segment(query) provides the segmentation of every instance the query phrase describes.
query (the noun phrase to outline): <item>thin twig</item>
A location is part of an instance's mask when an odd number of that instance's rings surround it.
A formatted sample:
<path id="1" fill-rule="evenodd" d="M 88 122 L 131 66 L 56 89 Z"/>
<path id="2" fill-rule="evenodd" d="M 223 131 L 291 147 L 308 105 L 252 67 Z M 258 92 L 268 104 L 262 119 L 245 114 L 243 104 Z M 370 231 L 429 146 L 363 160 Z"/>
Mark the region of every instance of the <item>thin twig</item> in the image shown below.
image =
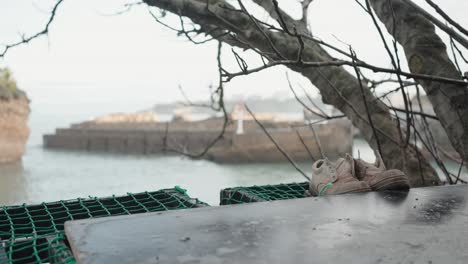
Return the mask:
<path id="1" fill-rule="evenodd" d="M 326 116 L 325 116 L 320 113 L 319 113 L 313 109 L 312 109 L 303 102 L 296 93 L 294 89 L 291 84 L 288 72 L 286 72 L 286 77 L 288 84 L 288 85 L 294 96 L 297 102 L 299 102 L 305 109 L 318 116 L 324 119 L 328 119 L 330 117 Z"/>
<path id="2" fill-rule="evenodd" d="M 462 161 L 459 168 L 457 177 L 454 184 L 457 184 L 460 179 L 462 169 L 464 165 L 464 160 L 462 160 Z"/>
<path id="3" fill-rule="evenodd" d="M 303 91 L 305 95 L 308 100 L 317 110 L 321 112 L 322 116 L 325 116 L 327 120 L 332 118 L 322 109 L 316 103 L 307 92 L 305 88 L 300 84 L 297 85 L 303 90 Z"/>
<path id="4" fill-rule="evenodd" d="M 58 0 L 54 6 L 49 17 L 49 19 L 44 29 L 41 31 L 31 36 L 27 37 L 22 37 L 22 40 L 12 44 L 6 45 L 4 49 L 0 54 L 0 58 L 3 58 L 10 49 L 30 42 L 31 41 L 43 35 L 47 35 L 48 34 L 50 25 L 51 25 L 55 18 L 56 13 L 59 7 L 64 1 L 65 0 Z"/>
<path id="5" fill-rule="evenodd" d="M 219 141 L 223 138 L 229 123 L 229 116 L 226 109 L 224 101 L 224 88 L 222 78 L 222 66 L 221 59 L 222 43 L 220 40 L 218 43 L 217 61 L 218 63 L 219 85 L 215 93 L 219 94 L 218 103 L 219 105 L 217 110 L 223 112 L 223 124 L 221 129 L 215 138 L 207 144 L 203 150 L 197 154 L 193 154 L 182 151 L 175 149 L 170 149 L 169 151 L 194 159 L 199 159 L 206 155 L 211 148 Z"/>
<path id="6" fill-rule="evenodd" d="M 309 126 L 313 133 L 315 140 L 316 143 L 322 158 L 323 159 L 325 159 L 325 156 L 323 151 L 321 145 L 320 141 L 315 129 L 314 130 L 313 124 L 309 124 Z"/>
<path id="7" fill-rule="evenodd" d="M 378 151 L 380 156 L 383 154 L 379 138 L 371 116 L 367 102 L 368 99 L 366 98 L 362 82 L 360 73 L 359 72 L 357 69 L 357 66 L 354 67 L 356 73 L 362 98 L 363 98 L 363 103 L 365 107 L 368 120 L 369 120 L 369 125 L 370 125 L 374 135 L 377 146 Z M 351 50 L 351 54 L 355 52 Z"/>
<path id="8" fill-rule="evenodd" d="M 385 73 L 398 74 L 406 77 L 415 79 L 439 82 L 445 83 L 449 83 L 461 85 L 468 86 L 468 82 L 462 80 L 439 76 L 423 74 L 411 73 L 403 71 L 380 67 L 361 62 L 356 59 L 353 61 L 340 60 L 322 61 L 304 61 L 298 64 L 297 60 L 281 60 L 271 61 L 265 65 L 259 67 L 253 68 L 249 70 L 236 73 L 225 73 L 223 77 L 226 77 L 228 81 L 234 78 L 239 76 L 243 76 L 259 72 L 266 69 L 281 65 L 286 66 L 299 66 L 303 68 L 337 67 L 344 66 L 349 66 L 353 67 L 355 66 L 368 69 L 376 73 Z"/>
<path id="9" fill-rule="evenodd" d="M 371 8 L 369 0 L 366 0 L 366 6 L 368 10 L 368 13 L 371 18 L 376 29 L 380 37 L 386 51 L 391 61 L 393 68 L 396 69 L 398 82 L 400 86 L 400 90 L 402 94 L 402 97 L 404 102 L 406 118 L 409 121 L 411 117 L 410 116 L 408 108 L 408 99 L 405 92 L 404 85 L 399 72 L 401 72 L 400 61 L 398 55 L 398 51 L 397 44 L 395 40 L 393 40 L 393 45 L 395 54 L 392 53 L 386 41 L 385 37 L 381 28 Z M 406 132 L 406 136 L 407 137 L 403 138 L 400 126 L 398 126 L 400 138 L 400 140 L 405 142 L 404 148 L 406 148 L 409 144 L 411 129 L 410 122 L 407 122 Z M 396 29 L 396 20 L 395 15 L 391 1 L 388 2 L 392 10 L 393 26 L 393 31 L 392 35 L 395 35 Z"/>
<path id="10" fill-rule="evenodd" d="M 261 128 L 266 135 L 267 135 L 270 140 L 281 153 L 297 171 L 305 178 L 309 181 L 310 181 L 310 177 L 307 176 L 298 166 L 293 160 L 286 152 L 275 140 L 270 134 L 260 121 L 259 122 L 253 113 L 249 108 L 248 106 L 244 104 L 245 109 L 247 110 L 254 120 Z"/>
<path id="11" fill-rule="evenodd" d="M 305 142 L 303 138 L 298 130 L 296 130 L 296 133 L 300 141 L 306 150 L 312 162 L 315 162 L 316 159 L 313 156 L 309 148 Z"/>
<path id="12" fill-rule="evenodd" d="M 421 116 L 435 120 L 439 120 L 440 119 L 436 116 L 428 114 L 423 112 L 417 111 L 411 111 L 409 112 L 413 115 L 417 115 Z M 405 113 L 407 111 L 404 109 L 399 108 L 391 106 L 390 105 L 389 109 L 394 110 L 396 111 Z"/>
<path id="13" fill-rule="evenodd" d="M 436 10 L 436 12 L 440 15 L 450 24 L 456 28 L 461 32 L 467 36 L 468 36 L 468 30 L 463 27 L 458 23 L 456 22 L 446 13 L 436 4 L 432 1 L 430 0 L 426 0 L 427 3 Z"/>
<path id="14" fill-rule="evenodd" d="M 442 30 L 452 37 L 459 43 L 468 49 L 468 40 L 451 28 L 446 25 L 442 22 L 433 16 L 428 12 L 419 6 L 411 0 L 401 0 L 403 1 L 408 5 L 415 9 L 415 10 Z"/>

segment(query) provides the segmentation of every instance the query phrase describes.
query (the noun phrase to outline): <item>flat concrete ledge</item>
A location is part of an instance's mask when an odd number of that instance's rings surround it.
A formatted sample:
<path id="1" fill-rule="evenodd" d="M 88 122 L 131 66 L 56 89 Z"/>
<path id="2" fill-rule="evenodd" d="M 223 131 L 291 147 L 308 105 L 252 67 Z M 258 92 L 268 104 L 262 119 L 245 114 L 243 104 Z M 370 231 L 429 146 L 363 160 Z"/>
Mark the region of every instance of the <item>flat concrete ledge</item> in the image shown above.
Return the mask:
<path id="1" fill-rule="evenodd" d="M 466 226 L 468 219 L 468 210 L 466 201 L 468 197 L 468 186 L 414 188 L 408 192 L 371 193 L 321 197 L 206 208 L 67 222 L 65 230 L 77 262 L 82 264 L 101 263 L 308 263 L 465 263 L 468 258 L 468 230 Z"/>

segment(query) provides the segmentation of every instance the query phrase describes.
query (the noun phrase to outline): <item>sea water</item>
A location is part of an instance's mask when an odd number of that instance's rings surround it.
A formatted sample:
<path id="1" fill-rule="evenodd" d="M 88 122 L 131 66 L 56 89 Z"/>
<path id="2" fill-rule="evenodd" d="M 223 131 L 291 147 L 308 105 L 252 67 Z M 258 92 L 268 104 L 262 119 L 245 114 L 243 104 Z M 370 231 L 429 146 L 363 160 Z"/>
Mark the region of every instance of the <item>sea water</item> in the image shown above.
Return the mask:
<path id="1" fill-rule="evenodd" d="M 153 191 L 165 188 L 172 188 L 177 185 L 188 190 L 189 195 L 213 205 L 219 205 L 219 193 L 221 189 L 231 187 L 300 182 L 304 182 L 305 178 L 292 166 L 287 162 L 274 164 L 217 164 L 209 161 L 199 160 L 192 160 L 185 157 L 174 156 L 142 155 L 117 155 L 113 154 L 49 150 L 42 147 L 42 134 L 53 132 L 56 127 L 67 127 L 70 123 L 82 121 L 105 112 L 99 108 L 85 107 L 62 108 L 44 106 L 33 102 L 30 120 L 31 134 L 22 163 L 18 164 L 0 167 L 0 205 L 9 205 L 27 203 L 36 203 L 77 198 L 79 197 L 121 195 L 131 192 Z M 353 154 L 369 161 L 373 161 L 374 154 L 365 141 L 357 139 L 354 143 Z M 311 162 L 298 164 L 310 176 Z M 453 164 L 452 171 L 456 171 L 457 167 Z"/>
<path id="2" fill-rule="evenodd" d="M 47 107 L 33 102 L 29 124 L 31 129 L 31 133 L 26 152 L 21 163 L 7 166 L 0 166 L 0 205 L 9 205 L 27 203 L 36 203 L 77 198 L 79 197 L 121 195 L 131 192 L 153 191 L 165 188 L 172 188 L 177 185 L 188 190 L 188 194 L 212 205 L 219 205 L 219 193 L 221 189 L 229 187 L 298 182 L 304 182 L 305 178 L 300 174 L 288 163 L 272 164 L 262 164 L 224 165 L 202 160 L 192 160 L 185 157 L 175 156 L 141 155 L 122 155 L 103 153 L 95 153 L 51 150 L 43 148 L 42 135 L 46 133 L 52 133 L 56 127 L 65 127 L 73 123 L 86 120 L 93 116 L 104 114 L 104 111 L 87 107 L 73 107 L 74 111 L 66 110 L 71 108 Z M 306 173 L 310 173 L 310 164 L 305 163 L 300 165 Z"/>

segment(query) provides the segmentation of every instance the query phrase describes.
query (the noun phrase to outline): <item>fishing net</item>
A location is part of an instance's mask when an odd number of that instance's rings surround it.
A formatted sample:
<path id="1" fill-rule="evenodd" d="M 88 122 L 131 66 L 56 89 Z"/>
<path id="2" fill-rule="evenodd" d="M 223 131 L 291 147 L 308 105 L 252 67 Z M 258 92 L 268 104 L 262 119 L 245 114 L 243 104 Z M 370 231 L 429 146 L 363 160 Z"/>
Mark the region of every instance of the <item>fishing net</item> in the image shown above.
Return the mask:
<path id="1" fill-rule="evenodd" d="M 35 205 L 7 206 L 0 208 L 0 263 L 76 263 L 70 251 L 64 232 L 64 221 L 112 216 L 136 214 L 141 213 L 193 208 L 209 206 L 205 203 L 191 198 L 186 194 L 186 190 L 177 186 L 173 189 L 166 189 L 153 192 L 146 192 L 134 194 L 129 193 L 125 196 L 115 196 L 104 198 L 91 197 L 84 199 L 79 199 L 46 203 Z"/>
<path id="2" fill-rule="evenodd" d="M 229 188 L 222 190 L 220 196 L 220 205 L 237 204 L 266 201 L 281 200 L 291 199 L 298 198 L 303 198 L 307 196 L 305 192 L 309 190 L 309 185 L 308 181 L 303 183 L 296 183 L 273 185 Z"/>

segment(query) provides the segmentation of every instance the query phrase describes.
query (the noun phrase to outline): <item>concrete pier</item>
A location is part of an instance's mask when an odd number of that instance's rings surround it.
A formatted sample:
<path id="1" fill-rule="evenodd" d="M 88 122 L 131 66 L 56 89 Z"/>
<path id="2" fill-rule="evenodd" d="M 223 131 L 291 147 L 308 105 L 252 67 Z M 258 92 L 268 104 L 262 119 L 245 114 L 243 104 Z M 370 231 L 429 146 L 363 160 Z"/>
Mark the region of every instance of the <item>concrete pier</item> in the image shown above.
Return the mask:
<path id="1" fill-rule="evenodd" d="M 132 124 L 95 124 L 85 123 L 73 125 L 69 128 L 58 128 L 54 134 L 44 135 L 44 147 L 55 149 L 77 150 L 95 152 L 123 153 L 136 154 L 186 153 L 195 154 L 202 152 L 213 140 L 219 136 L 222 125 L 220 118 L 195 122 L 145 123 Z M 230 124 L 223 136 L 210 150 L 204 158 L 219 162 L 264 162 L 287 161 L 269 138 L 258 126 L 254 121 L 244 121 L 243 127 L 244 133 L 240 134 L 236 133 L 236 124 Z M 321 157 L 317 142 L 311 129 L 299 123 L 295 124 L 284 122 L 265 123 L 270 134 L 281 147 L 296 161 L 311 161 L 309 150 L 315 159 Z M 316 125 L 315 129 L 325 155 L 332 159 L 352 152 L 352 139 L 351 124 L 337 121 L 326 125 Z M 307 147 L 300 141 L 299 134 Z"/>

